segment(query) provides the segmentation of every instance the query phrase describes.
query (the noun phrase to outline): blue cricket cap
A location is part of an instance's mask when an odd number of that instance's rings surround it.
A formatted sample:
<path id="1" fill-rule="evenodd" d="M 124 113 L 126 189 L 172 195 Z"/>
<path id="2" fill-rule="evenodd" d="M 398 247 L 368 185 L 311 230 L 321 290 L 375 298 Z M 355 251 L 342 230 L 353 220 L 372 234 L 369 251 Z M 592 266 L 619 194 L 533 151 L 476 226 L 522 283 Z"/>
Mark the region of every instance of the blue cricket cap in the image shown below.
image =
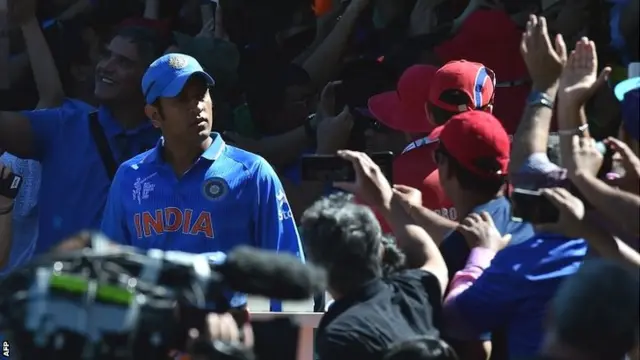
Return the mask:
<path id="1" fill-rule="evenodd" d="M 210 86 L 215 84 L 214 79 L 207 73 L 203 69 L 196 59 L 188 55 L 176 53 L 171 53 L 164 55 L 153 62 L 146 71 L 142 79 L 142 91 L 147 104 L 151 104 L 156 101 L 159 97 L 176 97 L 182 90 L 187 81 L 194 75 L 200 75 Z"/>

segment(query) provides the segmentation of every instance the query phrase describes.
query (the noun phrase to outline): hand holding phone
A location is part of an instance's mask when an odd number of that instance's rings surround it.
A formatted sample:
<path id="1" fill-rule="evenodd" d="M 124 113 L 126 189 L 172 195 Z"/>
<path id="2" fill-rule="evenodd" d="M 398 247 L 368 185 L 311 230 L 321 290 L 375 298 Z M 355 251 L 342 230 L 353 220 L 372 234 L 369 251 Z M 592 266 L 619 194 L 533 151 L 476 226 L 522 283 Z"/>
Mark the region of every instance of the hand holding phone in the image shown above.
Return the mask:
<path id="1" fill-rule="evenodd" d="M 590 233 L 592 228 L 585 219 L 587 209 L 584 202 L 574 195 L 568 190 L 564 188 L 548 188 L 541 190 L 543 197 L 555 207 L 558 211 L 558 220 L 553 223 L 547 223 L 536 226 L 536 230 L 556 234 L 561 234 L 569 238 L 581 238 Z"/>
<path id="2" fill-rule="evenodd" d="M 518 188 L 513 190 L 510 196 L 512 207 L 512 218 L 513 218 L 536 225 L 543 224 L 557 223 L 560 218 L 560 211 L 548 198 L 544 196 L 541 190 L 530 190 Z"/>
<path id="3" fill-rule="evenodd" d="M 370 158 L 366 153 L 347 150 L 338 151 L 337 157 L 319 157 L 311 162 L 318 165 L 310 168 L 314 171 L 318 171 L 319 175 L 326 179 L 337 179 L 333 183 L 334 187 L 355 194 L 359 200 L 368 205 L 376 207 L 384 207 L 390 204 L 393 192 L 389 179 L 387 179 L 381 168 L 372 158 L 373 157 L 378 157 L 378 161 L 385 163 L 381 164 L 388 169 L 387 176 L 391 177 L 391 171 L 393 158 L 393 154 L 389 152 L 377 155 L 372 154 Z M 306 160 L 308 165 L 310 160 Z"/>
<path id="4" fill-rule="evenodd" d="M 303 156 L 301 162 L 301 177 L 303 181 L 336 182 L 352 182 L 356 181 L 356 171 L 352 162 L 338 155 L 327 155 L 309 154 Z M 377 165 L 386 179 L 390 182 L 392 181 L 393 163 L 393 152 L 377 152 L 369 155 L 370 159 Z"/>
<path id="5" fill-rule="evenodd" d="M 11 200 L 15 199 L 22 184 L 22 177 L 11 172 L 9 168 L 4 165 L 0 163 L 0 198 L 10 199 Z"/>

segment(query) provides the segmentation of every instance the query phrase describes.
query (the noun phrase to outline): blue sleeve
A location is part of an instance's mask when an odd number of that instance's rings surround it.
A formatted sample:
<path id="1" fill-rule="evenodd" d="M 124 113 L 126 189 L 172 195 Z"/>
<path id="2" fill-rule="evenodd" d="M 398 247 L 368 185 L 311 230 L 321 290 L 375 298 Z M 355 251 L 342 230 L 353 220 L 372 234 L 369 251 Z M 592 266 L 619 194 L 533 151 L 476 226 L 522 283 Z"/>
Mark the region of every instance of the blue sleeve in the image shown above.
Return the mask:
<path id="1" fill-rule="evenodd" d="M 257 193 L 257 200 L 255 212 L 256 219 L 254 232 L 257 236 L 256 243 L 261 249 L 292 253 L 304 262 L 304 254 L 296 224 L 283 187 L 273 168 L 262 158 L 257 167 L 255 175 L 257 183 L 256 189 Z M 280 301 L 272 300 L 270 311 L 275 312 L 282 312 L 282 306 Z"/>
<path id="2" fill-rule="evenodd" d="M 63 122 L 73 116 L 74 112 L 62 107 L 57 108 L 43 109 L 22 112 L 22 114 L 29 119 L 33 136 L 35 154 L 33 158 L 36 160 L 42 160 L 47 152 L 55 148 L 58 137 L 62 130 Z"/>
<path id="3" fill-rule="evenodd" d="M 123 195 L 121 190 L 122 180 L 125 176 L 125 169 L 122 165 L 118 170 L 111 185 L 103 215 L 101 230 L 105 235 L 113 241 L 125 245 L 132 245 L 131 236 L 127 226 L 126 218 L 123 209 Z"/>
<path id="4" fill-rule="evenodd" d="M 502 328 L 515 310 L 516 306 L 522 301 L 523 292 L 515 289 L 522 290 L 522 286 L 513 273 L 507 272 L 492 263 L 473 284 L 456 298 L 454 305 L 466 325 L 466 329 L 472 334 L 465 334 L 464 338 L 472 337 L 476 338 L 482 334 L 486 336 L 488 332 Z M 456 333 L 451 335 L 455 337 Z"/>
<path id="5" fill-rule="evenodd" d="M 264 159 L 260 160 L 255 175 L 257 183 L 257 193 L 255 232 L 258 246 L 263 249 L 292 253 L 303 261 L 305 261 L 300 239 L 292 212 L 282 185 L 274 170 Z"/>

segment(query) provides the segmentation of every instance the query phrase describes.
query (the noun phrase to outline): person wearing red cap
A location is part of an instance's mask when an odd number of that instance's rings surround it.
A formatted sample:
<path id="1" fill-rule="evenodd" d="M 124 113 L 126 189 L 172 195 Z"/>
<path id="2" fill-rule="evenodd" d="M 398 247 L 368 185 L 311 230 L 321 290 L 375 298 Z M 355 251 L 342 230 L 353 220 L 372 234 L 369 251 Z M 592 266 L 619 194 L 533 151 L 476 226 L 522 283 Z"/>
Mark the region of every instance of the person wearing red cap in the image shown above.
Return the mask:
<path id="1" fill-rule="evenodd" d="M 531 86 L 530 77 L 519 50 L 523 30 L 513 21 L 509 14 L 500 9 L 492 9 L 480 8 L 475 11 L 462 23 L 455 36 L 435 47 L 434 51 L 442 62 L 446 62 L 454 60 L 463 59 L 480 63 L 490 68 L 497 74 L 496 99 L 493 112 L 503 125 L 508 134 L 514 134 L 520 121 Z M 519 4 L 526 6 L 524 0 L 510 1 L 515 6 Z"/>
<path id="2" fill-rule="evenodd" d="M 449 61 L 435 73 L 431 82 L 428 97 L 428 110 L 432 121 L 437 125 L 443 125 L 453 116 L 464 111 L 477 110 L 492 112 L 493 110 L 495 83 L 496 79 L 493 71 L 482 64 L 463 60 Z"/>
<path id="3" fill-rule="evenodd" d="M 446 337 L 458 340 L 487 340 L 490 332 L 506 330 L 508 359 L 521 359 L 534 357 L 541 344 L 543 332 L 542 327 L 547 305 L 562 281 L 576 270 L 586 254 L 586 242 L 580 239 L 568 239 L 555 235 L 535 233 L 531 224 L 511 219 L 511 203 L 505 196 L 510 150 L 509 137 L 499 121 L 487 111 L 465 111 L 448 120 L 440 133 L 438 147 L 435 151 L 441 185 L 459 213 L 462 226 L 444 239 L 440 248 L 452 278 L 443 305 Z M 492 222 L 503 241 L 493 242 L 480 239 L 486 232 L 474 236 L 465 228 L 483 221 Z"/>
<path id="4" fill-rule="evenodd" d="M 429 65 L 415 65 L 408 68 L 402 75 L 398 82 L 396 91 L 387 92 L 373 96 L 369 100 L 369 110 L 376 119 L 388 127 L 403 133 L 409 143 L 400 155 L 395 158 L 393 165 L 393 184 L 413 187 L 421 191 L 423 206 L 450 220 L 457 220 L 456 212 L 450 201 L 444 194 L 439 182 L 437 167 L 433 158 L 433 152 L 437 143 L 437 138 L 441 128 L 437 128 L 429 119 L 427 113 L 427 105 L 430 87 L 437 68 Z M 391 230 L 382 217 L 377 216 L 385 232 Z M 446 228 L 450 229 L 453 225 L 448 222 Z"/>

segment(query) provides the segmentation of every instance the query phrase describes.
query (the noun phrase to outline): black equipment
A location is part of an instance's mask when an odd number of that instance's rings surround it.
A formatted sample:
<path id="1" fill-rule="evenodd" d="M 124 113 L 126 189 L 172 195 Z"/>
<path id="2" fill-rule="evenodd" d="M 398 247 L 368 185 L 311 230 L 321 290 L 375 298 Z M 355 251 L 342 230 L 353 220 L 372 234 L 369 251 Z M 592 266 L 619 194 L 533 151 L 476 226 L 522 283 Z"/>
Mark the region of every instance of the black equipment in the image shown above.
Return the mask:
<path id="1" fill-rule="evenodd" d="M 322 288 L 324 280 L 322 273 L 291 256 L 272 253 L 247 247 L 238 247 L 221 262 L 212 263 L 207 256 L 169 251 L 151 250 L 145 253 L 133 248 L 112 245 L 99 235 L 93 235 L 92 248 L 50 255 L 40 258 L 0 280 L 0 333 L 12 344 L 12 353 L 19 353 L 21 359 L 168 359 L 173 350 L 185 351 L 188 330 L 194 327 L 177 314 L 198 311 L 202 321 L 211 308 L 220 313 L 229 312 L 230 306 L 224 291 L 241 291 L 279 299 L 300 300 L 309 298 Z M 209 359 L 253 359 L 252 355 L 230 345 L 204 339 L 191 347 L 205 348 Z"/>

